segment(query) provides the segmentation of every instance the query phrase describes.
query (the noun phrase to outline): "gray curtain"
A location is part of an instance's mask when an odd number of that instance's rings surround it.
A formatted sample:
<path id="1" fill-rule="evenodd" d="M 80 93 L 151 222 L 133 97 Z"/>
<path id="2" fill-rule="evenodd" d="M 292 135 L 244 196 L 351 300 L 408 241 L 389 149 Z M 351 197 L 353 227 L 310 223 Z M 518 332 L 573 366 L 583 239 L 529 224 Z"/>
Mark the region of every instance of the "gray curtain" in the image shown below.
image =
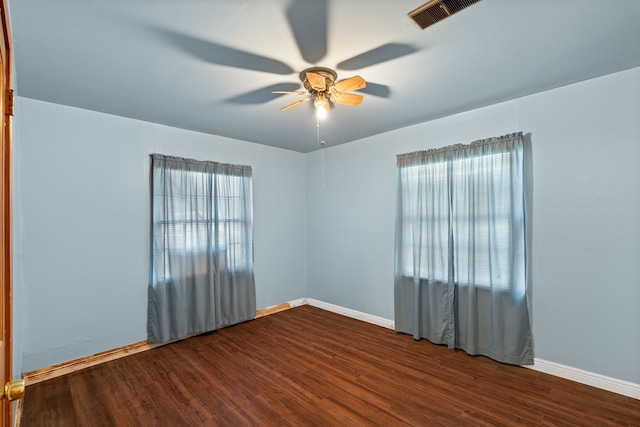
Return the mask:
<path id="1" fill-rule="evenodd" d="M 151 158 L 152 166 L 152 234 L 150 280 L 148 291 L 148 341 L 163 342 L 183 338 L 188 334 L 201 333 L 254 318 L 256 309 L 253 258 L 252 172 L 250 167 L 187 159 L 153 154 Z"/>
<path id="2" fill-rule="evenodd" d="M 533 364 L 533 346 L 527 300 L 525 190 L 522 134 L 518 133 L 463 145 L 399 155 L 397 161 L 397 198 L 395 265 L 395 323 L 397 331 L 412 334 L 415 339 L 425 338 L 435 343 L 463 349 L 470 354 L 481 354 L 502 362 L 514 364 Z"/>

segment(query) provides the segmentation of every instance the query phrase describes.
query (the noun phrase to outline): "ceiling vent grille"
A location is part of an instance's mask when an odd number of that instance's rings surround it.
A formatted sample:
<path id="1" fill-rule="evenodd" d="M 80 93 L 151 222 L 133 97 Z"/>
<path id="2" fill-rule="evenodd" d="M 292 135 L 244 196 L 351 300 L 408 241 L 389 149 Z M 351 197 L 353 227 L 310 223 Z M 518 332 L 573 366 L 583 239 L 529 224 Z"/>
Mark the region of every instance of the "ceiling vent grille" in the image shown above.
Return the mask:
<path id="1" fill-rule="evenodd" d="M 438 22 L 459 11 L 476 3 L 481 0 L 430 0 L 430 1 L 408 13 L 408 17 L 418 28 L 423 29 Z"/>

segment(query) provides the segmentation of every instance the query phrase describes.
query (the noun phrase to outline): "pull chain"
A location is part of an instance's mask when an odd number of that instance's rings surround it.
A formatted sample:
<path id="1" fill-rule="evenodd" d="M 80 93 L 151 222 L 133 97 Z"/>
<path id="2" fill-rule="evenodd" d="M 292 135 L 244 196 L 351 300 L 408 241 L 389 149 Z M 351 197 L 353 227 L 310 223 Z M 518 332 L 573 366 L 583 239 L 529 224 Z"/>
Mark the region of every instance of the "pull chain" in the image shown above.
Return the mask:
<path id="1" fill-rule="evenodd" d="M 324 150 L 326 143 L 320 140 L 320 120 L 321 119 L 317 118 L 317 141 L 320 147 L 318 162 L 320 163 L 321 175 L 321 186 L 324 191 L 325 188 L 325 167 L 324 154 Z"/>
<path id="2" fill-rule="evenodd" d="M 320 144 L 321 149 L 320 150 L 321 173 L 321 186 L 324 191 L 325 188 L 325 156 L 324 152 L 325 146 L 326 145 L 325 141 L 321 141 Z"/>

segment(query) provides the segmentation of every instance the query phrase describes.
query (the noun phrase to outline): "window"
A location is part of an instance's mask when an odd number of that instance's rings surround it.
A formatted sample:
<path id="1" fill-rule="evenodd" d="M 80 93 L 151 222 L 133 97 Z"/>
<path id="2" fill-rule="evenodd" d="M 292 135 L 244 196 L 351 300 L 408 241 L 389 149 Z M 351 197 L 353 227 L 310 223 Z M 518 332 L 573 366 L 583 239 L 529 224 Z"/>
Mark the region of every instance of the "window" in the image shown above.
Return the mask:
<path id="1" fill-rule="evenodd" d="M 156 248 L 161 256 L 163 269 L 156 271 L 157 275 L 156 280 L 169 280 L 176 270 L 176 266 L 184 257 L 185 263 L 179 269 L 187 275 L 206 274 L 214 262 L 216 269 L 234 273 L 253 270 L 252 232 L 251 177 L 239 172 L 244 167 L 234 167 L 230 165 L 221 165 L 210 162 L 201 162 L 203 167 L 167 168 L 154 177 L 154 201 L 153 230 L 154 236 L 161 236 L 161 247 Z M 186 166 L 194 166 L 187 162 Z"/>
<path id="2" fill-rule="evenodd" d="M 402 275 L 418 277 L 447 283 L 451 267 L 455 283 L 462 285 L 472 283 L 477 286 L 507 288 L 512 284 L 511 252 L 514 239 L 512 223 L 511 176 L 514 158 L 509 151 L 501 152 L 477 153 L 462 156 L 444 155 L 436 156 L 429 161 L 412 162 L 399 168 L 400 188 L 403 206 L 402 211 L 401 261 Z"/>

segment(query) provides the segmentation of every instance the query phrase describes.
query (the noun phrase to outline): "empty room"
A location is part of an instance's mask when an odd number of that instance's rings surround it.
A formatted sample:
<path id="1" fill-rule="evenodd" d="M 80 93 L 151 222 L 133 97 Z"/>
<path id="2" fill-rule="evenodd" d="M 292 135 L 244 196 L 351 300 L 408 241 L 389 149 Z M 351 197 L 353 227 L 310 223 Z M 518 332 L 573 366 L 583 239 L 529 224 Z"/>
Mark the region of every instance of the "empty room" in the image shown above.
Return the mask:
<path id="1" fill-rule="evenodd" d="M 634 0 L 161 0 L 3 0 L 2 238 L 3 426 L 398 425 L 607 425 L 640 426 L 640 1 Z"/>

